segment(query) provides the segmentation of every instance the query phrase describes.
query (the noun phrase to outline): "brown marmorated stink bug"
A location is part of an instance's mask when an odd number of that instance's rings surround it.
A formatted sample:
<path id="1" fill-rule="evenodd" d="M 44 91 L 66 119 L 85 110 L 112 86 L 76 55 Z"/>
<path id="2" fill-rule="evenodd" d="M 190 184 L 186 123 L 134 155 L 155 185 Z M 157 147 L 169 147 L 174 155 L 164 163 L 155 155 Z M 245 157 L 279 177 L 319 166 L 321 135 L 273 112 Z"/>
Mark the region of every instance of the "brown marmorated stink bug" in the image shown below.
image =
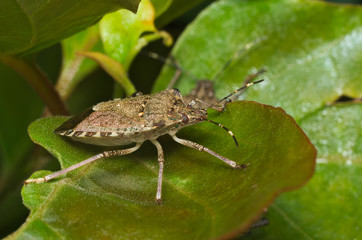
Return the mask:
<path id="1" fill-rule="evenodd" d="M 233 96 L 240 91 L 263 81 L 262 80 L 251 82 L 257 75 L 265 71 L 262 69 L 246 78 L 242 87 L 234 91 L 225 97 L 218 101 L 213 94 L 213 81 L 198 81 L 195 91 L 185 97 L 185 100 L 178 89 L 171 89 L 177 79 L 180 75 L 181 71 L 187 73 L 174 61 L 170 63 L 178 70 L 166 90 L 150 95 L 144 95 L 141 93 L 136 93 L 130 97 L 123 99 L 116 99 L 109 101 L 100 103 L 86 110 L 82 113 L 69 119 L 53 132 L 59 135 L 69 137 L 76 141 L 94 145 L 109 146 L 119 146 L 135 143 L 135 146 L 127 149 L 107 151 L 98 154 L 71 166 L 67 168 L 41 178 L 31 179 L 26 180 L 24 184 L 35 183 L 43 183 L 99 159 L 118 156 L 126 155 L 138 150 L 144 141 L 149 140 L 156 146 L 158 153 L 159 170 L 156 197 L 156 202 L 161 204 L 162 200 L 161 196 L 164 162 L 164 157 L 163 150 L 160 144 L 156 139 L 162 135 L 169 134 L 176 142 L 199 151 L 208 153 L 220 159 L 233 168 L 245 168 L 247 165 L 240 165 L 233 161 L 216 153 L 213 151 L 197 143 L 188 140 L 177 138 L 176 133 L 182 128 L 191 125 L 206 121 L 213 123 L 226 130 L 233 138 L 238 147 L 238 143 L 233 133 L 224 126 L 207 118 L 207 110 L 212 108 L 218 111 L 223 111 L 225 107 L 225 103 Z M 227 68 L 234 59 L 238 58 L 240 54 L 254 45 L 258 41 L 255 41 L 246 45 L 231 58 L 221 69 L 216 75 L 217 76 Z M 152 52 L 150 56 L 157 59 L 161 59 Z M 192 77 L 196 79 L 192 74 L 188 73 Z"/>
<path id="2" fill-rule="evenodd" d="M 35 183 L 43 183 L 99 159 L 129 154 L 139 149 L 144 141 L 149 140 L 155 145 L 158 151 L 158 158 L 159 166 L 158 181 L 156 197 L 156 202 L 161 203 L 161 199 L 162 180 L 164 164 L 164 157 L 163 150 L 160 144 L 156 139 L 162 135 L 169 134 L 176 142 L 199 151 L 206 152 L 220 159 L 233 168 L 241 168 L 245 167 L 201 145 L 191 141 L 179 138 L 175 135 L 181 128 L 205 121 L 213 123 L 226 130 L 233 138 L 237 146 L 237 141 L 232 132 L 222 125 L 207 118 L 207 109 L 212 108 L 223 102 L 236 93 L 255 84 L 264 81 L 260 80 L 245 85 L 231 93 L 227 96 L 216 103 L 204 108 L 196 108 L 193 106 L 199 99 L 193 100 L 186 104 L 183 99 L 182 95 L 178 89 L 168 89 L 152 95 L 143 95 L 138 93 L 133 96 L 123 99 L 116 99 L 109 101 L 100 103 L 90 108 L 79 115 L 72 117 L 55 130 L 54 132 L 59 135 L 72 138 L 74 140 L 89 144 L 105 146 L 117 146 L 135 143 L 135 146 L 127 149 L 107 151 L 98 154 L 71 166 L 67 168 L 41 178 L 31 179 L 26 180 L 24 184 Z"/>

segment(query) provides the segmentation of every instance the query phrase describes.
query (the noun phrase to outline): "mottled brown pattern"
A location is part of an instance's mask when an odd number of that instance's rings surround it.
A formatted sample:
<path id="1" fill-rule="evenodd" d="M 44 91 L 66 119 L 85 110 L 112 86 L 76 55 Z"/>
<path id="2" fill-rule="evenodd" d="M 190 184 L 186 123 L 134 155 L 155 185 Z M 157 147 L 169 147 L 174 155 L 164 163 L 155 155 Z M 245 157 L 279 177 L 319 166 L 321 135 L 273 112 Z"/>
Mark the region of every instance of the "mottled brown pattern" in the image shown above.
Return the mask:
<path id="1" fill-rule="evenodd" d="M 111 145 L 126 144 L 133 142 L 140 142 L 149 139 L 155 139 L 159 136 L 172 132 L 177 132 L 180 128 L 197 123 L 206 119 L 207 115 L 206 110 L 187 107 L 183 100 L 182 96 L 178 89 L 170 89 L 151 95 L 140 95 L 123 99 L 117 99 L 110 101 L 100 103 L 96 105 L 83 114 L 84 120 L 77 116 L 68 120 L 54 132 L 60 134 L 72 130 L 76 132 L 71 136 L 76 137 L 85 131 L 87 136 L 91 138 L 94 134 L 87 134 L 100 132 L 100 136 L 95 139 L 80 137 L 73 139 L 76 140 L 98 145 L 110 144 L 111 140 L 105 141 L 105 138 L 119 138 Z M 186 117 L 183 115 L 187 115 L 188 121 L 182 121 Z M 109 136 L 113 133 L 117 134 L 114 136 Z"/>
<path id="2" fill-rule="evenodd" d="M 161 146 L 156 139 L 161 135 L 168 134 L 177 142 L 181 144 L 212 155 L 220 159 L 233 168 L 240 168 L 243 166 L 214 152 L 206 147 L 188 140 L 177 138 L 176 133 L 183 127 L 205 121 L 211 122 L 225 129 L 233 138 L 237 145 L 237 141 L 232 132 L 222 125 L 211 120 L 207 119 L 207 108 L 196 108 L 192 105 L 184 102 L 184 101 L 178 89 L 169 89 L 153 95 L 142 95 L 136 94 L 132 97 L 124 99 L 116 99 L 111 101 L 100 103 L 92 108 L 87 110 L 81 114 L 70 119 L 64 123 L 54 131 L 57 134 L 66 136 L 81 142 L 95 145 L 112 146 L 126 145 L 132 143 L 136 143 L 135 146 L 127 149 L 106 151 L 93 156 L 69 167 L 41 178 L 29 179 L 25 181 L 26 184 L 33 183 L 43 183 L 74 170 L 99 159 L 116 156 L 120 156 L 132 153 L 138 149 L 144 141 L 149 140 L 157 147 L 159 167 L 156 197 L 156 202 L 161 204 L 162 200 L 161 196 L 164 162 L 164 154 Z M 248 84 L 234 92 L 237 92 L 252 85 Z M 213 90 L 211 94 L 206 94 L 206 97 L 213 98 Z M 223 101 L 233 95 L 231 93 L 221 100 Z M 199 97 L 196 92 L 192 92 L 195 98 Z M 201 87 L 206 85 L 198 85 Z M 202 93 L 204 97 L 206 93 Z"/>
<path id="3" fill-rule="evenodd" d="M 70 132 L 69 134 L 74 130 L 73 128 L 78 124 L 89 116 L 93 111 L 91 108 L 89 108 L 85 110 L 78 115 L 75 116 L 71 118 L 65 122 L 54 131 L 57 134 L 63 134 L 69 131 Z"/>
<path id="4" fill-rule="evenodd" d="M 161 127 L 165 125 L 165 121 L 163 120 L 161 120 L 157 122 L 154 122 L 153 126 L 157 127 Z"/>

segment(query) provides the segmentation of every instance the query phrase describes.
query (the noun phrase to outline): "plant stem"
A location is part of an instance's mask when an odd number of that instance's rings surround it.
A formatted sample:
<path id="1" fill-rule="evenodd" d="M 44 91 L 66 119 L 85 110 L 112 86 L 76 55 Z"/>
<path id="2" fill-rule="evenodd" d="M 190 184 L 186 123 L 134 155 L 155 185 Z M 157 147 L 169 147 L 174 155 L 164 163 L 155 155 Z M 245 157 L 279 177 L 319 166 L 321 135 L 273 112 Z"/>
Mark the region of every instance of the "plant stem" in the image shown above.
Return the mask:
<path id="1" fill-rule="evenodd" d="M 70 115 L 64 103 L 57 92 L 52 84 L 34 63 L 29 63 L 21 59 L 8 55 L 0 55 L 0 61 L 13 69 L 27 81 L 33 88 L 42 99 L 51 113 L 54 115 Z"/>

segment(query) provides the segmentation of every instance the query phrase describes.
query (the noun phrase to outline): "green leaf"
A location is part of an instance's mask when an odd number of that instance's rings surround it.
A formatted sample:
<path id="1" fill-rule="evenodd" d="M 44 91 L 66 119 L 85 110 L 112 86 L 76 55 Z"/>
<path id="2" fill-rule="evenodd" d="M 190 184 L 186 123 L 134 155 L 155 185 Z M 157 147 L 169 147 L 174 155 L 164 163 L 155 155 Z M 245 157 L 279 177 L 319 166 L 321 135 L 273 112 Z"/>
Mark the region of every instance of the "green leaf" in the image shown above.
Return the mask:
<path id="1" fill-rule="evenodd" d="M 26 156 L 32 144 L 26 133 L 27 126 L 40 115 L 43 105 L 41 101 L 34 93 L 26 82 L 22 81 L 21 77 L 18 75 L 11 69 L 0 63 L 0 74 L 3 81 L 0 81 L 0 108 L 2 112 L 0 119 L 0 143 L 1 153 L 0 170 L 2 177 L 17 163 Z M 24 108 L 24 100 L 28 104 Z M 19 97 L 19 93 L 21 93 L 21 97 Z M 19 109 L 21 111 L 14 111 Z"/>
<path id="2" fill-rule="evenodd" d="M 161 15 L 157 14 L 157 16 L 159 16 L 156 20 L 156 25 L 159 26 L 165 26 L 169 23 L 186 13 L 190 10 L 194 8 L 198 5 L 206 1 L 204 0 L 185 1 L 181 0 L 173 0 L 168 2 L 167 9 L 166 9 L 160 13 L 162 13 Z M 153 0 L 152 3 L 156 2 L 157 1 Z"/>
<path id="3" fill-rule="evenodd" d="M 270 225 L 262 228 L 253 230 L 250 239 L 278 238 L 283 234 L 285 239 L 292 237 L 296 239 L 356 239 L 360 237 L 359 221 L 357 217 L 362 214 L 360 207 L 360 197 L 362 193 L 360 172 L 362 171 L 362 122 L 362 104 L 342 104 L 328 107 L 313 114 L 301 122 L 301 126 L 311 138 L 318 150 L 318 163 L 316 173 L 310 182 L 301 190 L 282 195 L 270 208 L 266 216 L 270 220 Z M 333 231 L 329 231 L 330 226 L 334 226 Z"/>
<path id="4" fill-rule="evenodd" d="M 154 25 L 155 9 L 150 0 L 143 0 L 140 4 L 137 14 L 133 14 L 128 11 L 122 10 L 105 16 L 100 23 L 100 32 L 105 51 L 110 58 L 113 59 L 122 65 L 122 69 L 127 72 L 132 61 L 139 51 L 150 42 L 158 39 L 163 38 L 164 44 L 168 46 L 172 44 L 172 38 L 166 31 L 158 31 Z M 123 97 L 123 90 L 119 87 L 120 85 L 116 85 L 114 96 L 117 97 Z M 117 72 L 117 69 L 112 69 L 112 67 L 108 67 L 108 64 L 105 62 L 100 65 L 108 72 Z M 125 89 L 128 96 L 135 92 L 135 88 L 133 86 Z M 118 82 L 122 79 L 126 79 L 123 77 L 118 77 Z M 157 1 L 158 5 L 159 9 L 161 3 Z M 131 86 L 129 80 L 126 85 Z M 121 84 L 124 89 L 126 84 Z M 123 22 L 123 25 L 118 23 Z"/>
<path id="5" fill-rule="evenodd" d="M 102 47 L 99 34 L 99 25 L 94 25 L 86 30 L 78 33 L 66 39 L 61 42 L 62 46 L 62 52 L 63 60 L 61 73 L 57 82 L 56 88 L 63 99 L 67 99 L 77 85 L 89 74 L 97 67 L 97 63 L 93 61 L 77 54 L 77 52 L 82 51 L 102 51 Z"/>
<path id="6" fill-rule="evenodd" d="M 308 134 L 319 151 L 318 152 L 319 160 L 322 164 L 331 163 L 336 163 L 344 165 L 358 165 L 362 164 L 362 105 L 360 102 L 352 103 L 341 103 L 326 107 L 310 115 L 301 122 L 301 126 Z"/>
<path id="7" fill-rule="evenodd" d="M 212 5 L 198 16 L 179 39 L 174 49 L 173 54 L 183 69 L 201 79 L 209 78 L 215 82 L 217 96 L 222 97 L 239 87 L 245 77 L 259 69 L 266 68 L 267 72 L 261 76 L 266 81 L 247 90 L 247 99 L 281 107 L 294 117 L 317 147 L 319 155 L 317 171 L 311 182 L 304 188 L 295 192 L 283 194 L 269 210 L 267 215 L 270 225 L 260 229 L 254 229 L 248 239 L 358 239 L 360 232 L 358 221 L 361 190 L 360 172 L 362 159 L 361 138 L 361 102 L 351 104 L 347 102 L 331 107 L 331 103 L 344 95 L 354 98 L 361 98 L 362 94 L 362 28 L 362 9 L 357 6 L 331 4 L 315 1 L 271 1 L 221 1 Z M 167 86 L 175 70 L 166 66 L 154 89 L 155 93 Z M 175 86 L 185 92 L 189 92 L 195 85 L 196 79 L 184 73 Z M 227 68 L 222 67 L 236 54 L 237 55 Z"/>
<path id="8" fill-rule="evenodd" d="M 32 91 L 30 87 L 16 72 L 0 63 L 0 74 L 2 81 L 0 81 L 0 107 L 1 111 L 0 124 L 0 213 L 1 217 L 0 222 L 0 238 L 10 231 L 14 231 L 14 224 L 16 226 L 21 223 L 21 219 L 25 219 L 28 210 L 23 206 L 20 194 L 21 183 L 32 171 L 24 167 L 28 158 L 27 154 L 31 151 L 33 145 L 26 131 L 29 124 L 40 115 L 43 105 L 38 96 Z"/>
<path id="9" fill-rule="evenodd" d="M 206 122 L 198 125 L 185 128 L 177 135 L 204 145 L 240 163 L 249 164 L 247 170 L 233 169 L 213 157 L 170 141 L 169 137 L 162 137 L 160 141 L 165 150 L 165 163 L 162 205 L 157 205 L 154 200 L 156 191 L 158 167 L 156 149 L 149 143 L 145 143 L 140 150 L 127 156 L 101 160 L 44 184 L 30 184 L 24 187 L 22 192 L 25 205 L 32 210 L 27 222 L 9 239 L 27 237 L 43 238 L 49 236 L 71 238 L 103 238 L 109 236 L 119 239 L 139 238 L 174 239 L 196 238 L 207 239 L 223 236 L 234 236 L 247 228 L 281 192 L 297 188 L 304 184 L 311 176 L 314 170 L 316 151 L 294 120 L 281 109 L 252 102 L 238 102 L 229 104 L 224 114 L 211 112 L 209 117 L 233 130 L 240 144 L 239 148 L 235 147 L 234 142 L 224 130 Z M 60 160 L 62 168 L 71 166 L 105 149 L 67 140 L 55 135 L 52 131 L 67 119 L 62 117 L 53 117 L 38 120 L 29 127 L 29 133 L 32 139 L 43 146 Z M 49 171 L 39 171 L 31 177 L 45 176 Z"/>
<path id="10" fill-rule="evenodd" d="M 116 60 L 123 65 L 124 69 L 127 69 L 135 56 L 143 46 L 147 44 L 146 36 L 140 37 L 145 32 L 158 32 L 153 23 L 155 15 L 155 11 L 154 8 L 149 0 L 145 0 L 140 3 L 138 14 L 133 14 L 128 11 L 122 10 L 105 16 L 100 23 L 100 31 L 105 51 L 110 57 Z M 124 24 L 120 24 L 121 21 Z"/>
<path id="11" fill-rule="evenodd" d="M 92 25 L 99 20 L 105 14 L 123 8 L 136 12 L 139 0 L 117 0 L 95 1 L 59 1 L 55 0 L 45 1 L 21 1 L 1 1 L 0 6 L 0 52 L 8 54 L 26 54 L 37 51 L 59 41 Z"/>
<path id="12" fill-rule="evenodd" d="M 155 9 L 155 13 L 156 17 L 160 15 L 166 11 L 170 6 L 172 4 L 173 0 L 151 0 L 152 4 L 153 5 Z"/>
<path id="13" fill-rule="evenodd" d="M 126 92 L 128 96 L 136 92 L 136 90 L 132 83 L 127 76 L 127 74 L 124 69 L 122 65 L 120 63 L 104 54 L 97 52 L 78 52 L 79 55 L 87 57 L 96 61 L 97 61 L 100 66 L 116 81 L 121 85 Z"/>

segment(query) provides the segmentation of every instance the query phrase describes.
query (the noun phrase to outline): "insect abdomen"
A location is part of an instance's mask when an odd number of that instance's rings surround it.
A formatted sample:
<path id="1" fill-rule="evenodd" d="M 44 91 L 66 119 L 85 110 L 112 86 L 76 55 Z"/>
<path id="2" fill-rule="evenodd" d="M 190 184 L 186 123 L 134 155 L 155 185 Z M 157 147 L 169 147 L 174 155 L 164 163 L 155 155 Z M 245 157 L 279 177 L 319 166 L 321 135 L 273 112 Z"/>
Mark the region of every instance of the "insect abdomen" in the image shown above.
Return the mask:
<path id="1" fill-rule="evenodd" d="M 57 132 L 58 135 L 69 137 L 73 140 L 89 144 L 103 146 L 115 146 L 126 145 L 136 141 L 134 141 L 129 136 L 125 136 L 125 133 L 105 132 L 89 132 L 77 131 L 67 130 L 69 131 L 61 132 Z"/>

